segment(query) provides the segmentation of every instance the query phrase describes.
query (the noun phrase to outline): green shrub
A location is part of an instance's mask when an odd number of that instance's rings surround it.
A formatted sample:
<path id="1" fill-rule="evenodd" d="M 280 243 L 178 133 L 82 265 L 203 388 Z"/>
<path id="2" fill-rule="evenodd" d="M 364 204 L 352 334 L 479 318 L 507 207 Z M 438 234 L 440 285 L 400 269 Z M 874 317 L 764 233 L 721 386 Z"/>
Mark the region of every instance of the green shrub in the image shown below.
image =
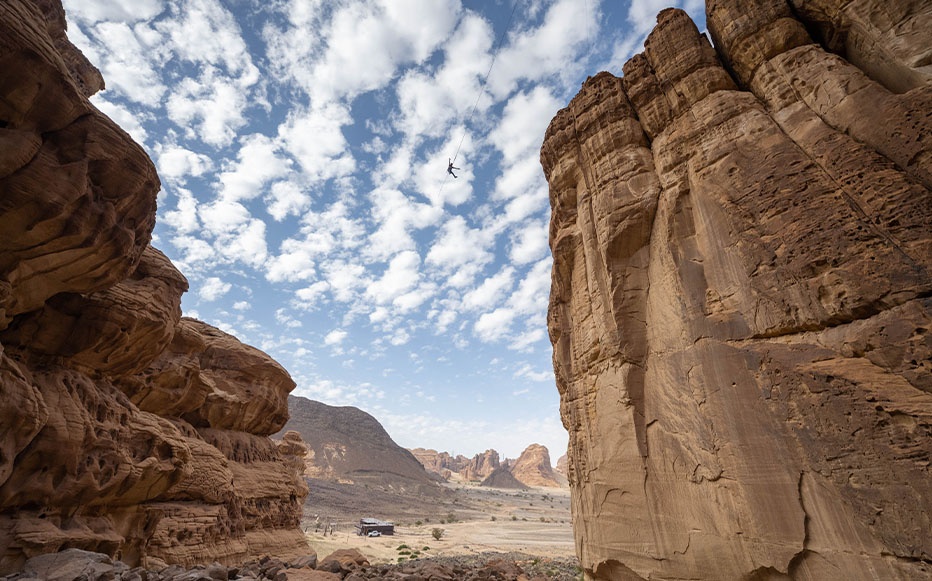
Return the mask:
<path id="1" fill-rule="evenodd" d="M 402 544 L 398 546 L 396 550 L 408 549 L 409 548 L 408 545 L 404 544 Z"/>
<path id="2" fill-rule="evenodd" d="M 434 539 L 439 541 L 443 536 L 445 531 L 444 529 L 440 528 L 433 528 L 431 532 L 432 535 Z"/>

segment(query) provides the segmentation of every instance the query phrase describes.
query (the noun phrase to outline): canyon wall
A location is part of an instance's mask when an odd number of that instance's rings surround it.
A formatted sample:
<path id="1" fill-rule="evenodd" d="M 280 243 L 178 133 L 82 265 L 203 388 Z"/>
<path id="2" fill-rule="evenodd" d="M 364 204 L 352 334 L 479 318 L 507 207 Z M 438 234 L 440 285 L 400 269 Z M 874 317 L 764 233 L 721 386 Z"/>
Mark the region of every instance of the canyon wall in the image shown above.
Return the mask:
<path id="1" fill-rule="evenodd" d="M 6 0 L 0 4 L 0 469 L 0 574 L 16 571 L 29 556 L 73 547 L 107 553 L 132 564 L 238 562 L 250 555 L 308 553 L 298 525 L 307 488 L 298 473 L 305 446 L 293 436 L 277 444 L 268 438 L 287 421 L 287 395 L 295 385 L 285 370 L 265 354 L 204 323 L 181 317 L 180 300 L 188 282 L 166 257 L 150 245 L 160 181 L 146 153 L 87 99 L 104 85 L 100 74 L 66 38 L 62 4 L 52 0 Z"/>
<path id="2" fill-rule="evenodd" d="M 918 1 L 842 0 L 709 0 L 706 18 L 715 49 L 682 10 L 663 10 L 641 53 L 625 64 L 621 78 L 603 72 L 591 78 L 550 124 L 540 153 L 552 204 L 550 239 L 554 260 L 548 321 L 563 421 L 570 434 L 568 465 L 578 555 L 589 579 L 932 579 L 932 522 L 932 297 L 932 4 Z"/>

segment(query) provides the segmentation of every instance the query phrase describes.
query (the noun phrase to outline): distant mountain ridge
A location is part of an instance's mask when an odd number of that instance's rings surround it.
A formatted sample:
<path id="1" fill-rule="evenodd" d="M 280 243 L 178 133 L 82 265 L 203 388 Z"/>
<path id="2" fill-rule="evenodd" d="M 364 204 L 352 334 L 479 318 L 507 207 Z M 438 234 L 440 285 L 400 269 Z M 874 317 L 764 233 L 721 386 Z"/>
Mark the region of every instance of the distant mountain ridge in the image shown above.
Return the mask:
<path id="1" fill-rule="evenodd" d="M 555 471 L 551 465 L 549 451 L 545 446 L 535 443 L 527 447 L 517 459 L 501 459 L 497 451 L 490 449 L 469 459 L 461 455 L 453 457 L 448 452 L 439 452 L 433 449 L 415 448 L 410 451 L 427 471 L 445 480 L 453 479 L 480 483 L 485 486 L 512 488 L 537 486 L 544 487 L 567 487 L 567 481 L 564 475 Z M 505 477 L 502 472 L 508 472 L 509 476 Z"/>
<path id="2" fill-rule="evenodd" d="M 413 454 L 395 443 L 379 422 L 370 414 L 351 406 L 335 407 L 302 397 L 288 396 L 290 418 L 281 431 L 272 437 L 279 438 L 290 429 L 299 432 L 309 448 L 305 463 L 305 476 L 341 482 L 375 484 L 401 490 L 412 488 L 423 490 L 437 488 L 436 478 L 432 478 Z"/>

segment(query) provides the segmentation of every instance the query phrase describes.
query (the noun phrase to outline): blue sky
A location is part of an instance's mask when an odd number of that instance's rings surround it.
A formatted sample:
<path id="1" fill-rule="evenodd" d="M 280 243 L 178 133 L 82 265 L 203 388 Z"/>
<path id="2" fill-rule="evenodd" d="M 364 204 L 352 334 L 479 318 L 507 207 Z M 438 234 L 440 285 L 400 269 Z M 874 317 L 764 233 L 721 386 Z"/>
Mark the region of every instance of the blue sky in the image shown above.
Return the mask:
<path id="1" fill-rule="evenodd" d="M 153 244 L 167 254 L 190 281 L 182 310 L 266 351 L 287 368 L 298 385 L 293 393 L 333 405 L 354 405 L 374 415 L 399 444 L 472 455 L 491 447 L 512 458 L 533 442 L 549 447 L 553 462 L 565 452 L 567 437 L 561 423 L 545 321 L 552 259 L 547 245 L 548 191 L 538 160 L 543 133 L 555 113 L 569 102 L 587 76 L 606 69 L 620 76 L 622 63 L 639 50 L 660 8 L 681 5 L 703 26 L 701 1 L 493 0 L 64 0 L 71 39 L 102 72 L 108 87 L 92 101 L 143 145 L 156 164 L 163 183 Z M 447 160 L 456 156 L 457 179 L 446 174 Z"/>

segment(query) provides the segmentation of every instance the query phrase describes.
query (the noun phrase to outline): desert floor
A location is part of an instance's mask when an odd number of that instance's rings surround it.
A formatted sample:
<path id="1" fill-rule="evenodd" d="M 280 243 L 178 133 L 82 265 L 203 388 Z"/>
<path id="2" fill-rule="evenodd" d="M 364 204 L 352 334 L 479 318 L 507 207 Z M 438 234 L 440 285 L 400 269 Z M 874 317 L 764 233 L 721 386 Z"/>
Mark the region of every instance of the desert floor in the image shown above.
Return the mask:
<path id="1" fill-rule="evenodd" d="M 348 509 L 353 493 L 344 487 L 334 494 L 334 490 L 325 491 L 312 505 L 306 506 L 304 526 L 311 546 L 322 557 L 339 548 L 357 548 L 373 563 L 397 562 L 402 559 L 495 552 L 518 552 L 541 557 L 575 557 L 575 550 L 570 514 L 569 490 L 564 488 L 532 488 L 525 490 L 494 489 L 459 483 L 445 484 L 444 494 L 439 497 L 404 495 L 399 496 L 376 494 L 371 490 L 362 491 L 365 500 L 359 502 L 361 514 L 353 515 Z M 395 521 L 395 535 L 380 537 L 362 537 L 355 534 L 354 525 L 362 516 Z M 432 532 L 435 528 L 444 529 L 440 541 L 434 538 Z M 327 506 L 322 497 L 335 499 L 334 506 Z M 322 534 L 333 522 L 333 534 Z M 317 515 L 308 512 L 317 509 Z"/>

